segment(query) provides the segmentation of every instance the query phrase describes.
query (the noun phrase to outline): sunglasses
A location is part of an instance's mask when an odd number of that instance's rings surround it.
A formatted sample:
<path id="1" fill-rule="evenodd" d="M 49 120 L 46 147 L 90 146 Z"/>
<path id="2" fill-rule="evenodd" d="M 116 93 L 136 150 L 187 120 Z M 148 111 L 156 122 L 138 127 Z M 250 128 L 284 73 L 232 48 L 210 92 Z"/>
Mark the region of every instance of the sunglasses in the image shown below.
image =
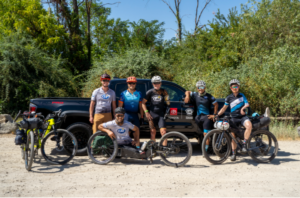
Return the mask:
<path id="1" fill-rule="evenodd" d="M 130 85 L 135 85 L 137 83 L 127 83 Z"/>
<path id="2" fill-rule="evenodd" d="M 198 87 L 198 89 L 205 89 L 205 87 L 201 86 L 202 87 Z"/>
<path id="3" fill-rule="evenodd" d="M 116 115 L 116 117 L 124 117 L 124 115 Z"/>
<path id="4" fill-rule="evenodd" d="M 103 82 L 109 82 L 109 80 L 103 80 Z"/>
<path id="5" fill-rule="evenodd" d="M 154 83 L 153 84 L 157 85 L 162 83 L 159 82 L 156 82 Z"/>
<path id="6" fill-rule="evenodd" d="M 236 85 L 237 86 L 231 86 L 231 88 L 236 89 L 240 87 Z"/>

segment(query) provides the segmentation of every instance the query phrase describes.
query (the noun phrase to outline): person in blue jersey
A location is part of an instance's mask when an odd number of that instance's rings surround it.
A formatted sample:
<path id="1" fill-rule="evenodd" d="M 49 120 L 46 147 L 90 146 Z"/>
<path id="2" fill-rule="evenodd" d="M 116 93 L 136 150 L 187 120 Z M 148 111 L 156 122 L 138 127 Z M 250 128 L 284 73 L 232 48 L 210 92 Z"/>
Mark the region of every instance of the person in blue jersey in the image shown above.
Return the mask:
<path id="1" fill-rule="evenodd" d="M 141 92 L 136 90 L 136 85 L 137 81 L 135 77 L 131 76 L 132 77 L 128 77 L 126 81 L 128 85 L 128 89 L 122 92 L 120 96 L 120 101 L 119 99 L 118 106 L 120 107 L 124 107 L 125 111 L 125 116 L 124 120 L 131 122 L 133 124 L 139 128 L 140 128 L 140 120 L 138 114 L 139 112 L 142 120 L 144 116 L 142 106 L 142 96 Z M 139 131 L 133 132 L 134 138 L 139 140 L 139 135 L 140 137 Z"/>
<path id="2" fill-rule="evenodd" d="M 232 117 L 231 121 L 232 121 L 234 125 L 238 126 L 241 124 L 246 128 L 244 136 L 242 152 L 245 153 L 247 152 L 246 143 L 250 136 L 252 129 L 252 124 L 251 122 L 244 111 L 249 105 L 248 101 L 244 94 L 239 92 L 240 84 L 240 82 L 236 79 L 232 79 L 229 83 L 230 88 L 232 92 L 233 93 L 226 97 L 224 106 L 222 108 L 218 113 L 218 116 L 222 115 L 225 112 L 229 105 L 230 105 L 231 111 L 231 117 Z M 237 146 L 235 142 L 232 140 L 232 152 L 231 161 L 235 161 L 236 159 L 236 150 Z M 231 134 L 235 137 L 234 133 Z"/>
<path id="3" fill-rule="evenodd" d="M 186 94 L 184 102 L 187 103 L 192 102 L 190 103 L 195 103 L 197 108 L 197 115 L 195 119 L 195 121 L 199 128 L 203 128 L 204 136 L 213 128 L 213 120 L 218 110 L 218 104 L 215 98 L 210 94 L 205 91 L 206 89 L 206 83 L 201 80 L 196 83 L 196 85 L 198 92 L 196 92 L 186 91 L 185 95 Z M 209 138 L 206 142 L 205 148 L 206 152 L 209 146 Z M 214 106 L 213 115 L 212 114 L 211 106 L 213 105 Z"/>

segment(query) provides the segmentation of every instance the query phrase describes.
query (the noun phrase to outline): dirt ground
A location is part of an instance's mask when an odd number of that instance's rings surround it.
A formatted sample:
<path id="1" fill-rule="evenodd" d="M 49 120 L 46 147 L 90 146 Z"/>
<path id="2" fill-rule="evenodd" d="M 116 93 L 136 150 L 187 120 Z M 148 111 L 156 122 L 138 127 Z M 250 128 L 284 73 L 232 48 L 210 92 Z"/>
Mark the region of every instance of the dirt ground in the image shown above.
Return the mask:
<path id="1" fill-rule="evenodd" d="M 40 154 L 34 162 L 32 171 L 28 172 L 25 170 L 24 162 L 21 158 L 19 147 L 14 145 L 14 136 L 10 135 L 0 135 L 0 197 L 11 197 L 26 196 L 31 197 L 70 196 L 74 197 L 91 196 L 119 196 L 140 196 L 144 197 L 163 196 L 161 197 L 185 196 L 189 197 L 196 196 L 237 196 L 241 197 L 260 196 L 295 196 L 300 196 L 300 141 L 280 141 L 278 156 L 269 164 L 259 164 L 255 162 L 249 157 L 240 156 L 235 163 L 228 160 L 223 165 L 213 165 L 208 162 L 201 155 L 200 147 L 193 141 L 193 156 L 189 162 L 185 167 L 175 168 L 167 166 L 161 161 L 159 157 L 154 158 L 154 163 L 152 164 L 145 160 L 121 159 L 116 159 L 114 162 L 104 166 L 93 164 L 88 156 L 76 157 L 68 164 L 63 166 L 49 165 Z"/>

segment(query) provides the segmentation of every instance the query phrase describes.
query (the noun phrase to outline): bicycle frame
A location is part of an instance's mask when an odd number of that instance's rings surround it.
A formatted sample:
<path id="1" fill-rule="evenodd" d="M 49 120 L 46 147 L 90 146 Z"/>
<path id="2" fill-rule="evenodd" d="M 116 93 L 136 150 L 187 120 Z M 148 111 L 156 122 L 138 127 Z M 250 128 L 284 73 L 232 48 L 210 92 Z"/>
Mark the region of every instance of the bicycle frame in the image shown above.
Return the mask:
<path id="1" fill-rule="evenodd" d="M 34 132 L 36 137 L 37 137 L 38 143 L 38 144 L 34 146 L 37 149 L 41 148 L 41 144 L 42 140 L 37 129 L 28 129 L 27 132 L 27 136 L 28 136 L 30 131 L 33 131 Z M 51 130 L 55 124 L 55 122 L 54 118 L 50 118 L 52 119 L 47 120 L 48 124 L 47 128 L 43 134 L 42 138 L 44 138 Z M 24 146 L 24 150 L 25 152 L 25 148 Z"/>

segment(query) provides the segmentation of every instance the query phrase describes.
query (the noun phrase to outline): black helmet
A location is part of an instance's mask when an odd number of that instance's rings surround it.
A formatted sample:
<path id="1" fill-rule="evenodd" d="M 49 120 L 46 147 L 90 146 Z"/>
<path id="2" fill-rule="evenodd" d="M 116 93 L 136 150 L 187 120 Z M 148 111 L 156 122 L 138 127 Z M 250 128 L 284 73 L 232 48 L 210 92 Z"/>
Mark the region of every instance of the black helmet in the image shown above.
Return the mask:
<path id="1" fill-rule="evenodd" d="M 110 80 L 112 78 L 106 73 L 104 74 L 102 74 L 101 77 L 101 81 L 104 80 Z"/>
<path id="2" fill-rule="evenodd" d="M 117 107 L 115 110 L 115 114 L 119 113 L 124 114 L 125 114 L 125 109 L 122 107 Z"/>

